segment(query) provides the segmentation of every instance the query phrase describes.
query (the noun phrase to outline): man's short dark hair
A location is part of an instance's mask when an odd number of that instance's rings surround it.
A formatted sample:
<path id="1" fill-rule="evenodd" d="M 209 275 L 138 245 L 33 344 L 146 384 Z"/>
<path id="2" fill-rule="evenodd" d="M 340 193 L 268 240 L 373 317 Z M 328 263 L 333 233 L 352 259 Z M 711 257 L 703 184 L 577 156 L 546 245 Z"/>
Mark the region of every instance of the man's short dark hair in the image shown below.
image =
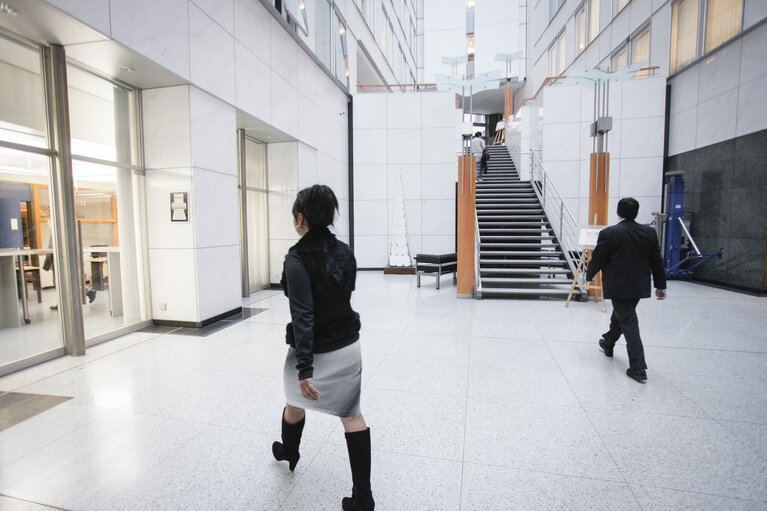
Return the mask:
<path id="1" fill-rule="evenodd" d="M 475 137 L 481 137 L 482 135 L 481 131 L 477 131 L 475 134 Z"/>
<path id="2" fill-rule="evenodd" d="M 639 204 L 637 200 L 631 197 L 620 199 L 617 208 L 617 213 L 621 218 L 629 220 L 633 220 L 637 217 L 639 209 Z"/>

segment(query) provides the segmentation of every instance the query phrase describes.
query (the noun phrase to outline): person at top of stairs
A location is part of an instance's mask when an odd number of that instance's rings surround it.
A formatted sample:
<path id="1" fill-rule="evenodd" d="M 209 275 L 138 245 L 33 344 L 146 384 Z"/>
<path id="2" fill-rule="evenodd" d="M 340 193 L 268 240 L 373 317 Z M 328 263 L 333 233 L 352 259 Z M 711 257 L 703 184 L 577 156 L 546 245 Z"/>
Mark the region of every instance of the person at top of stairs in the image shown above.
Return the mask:
<path id="1" fill-rule="evenodd" d="M 487 161 L 485 157 L 485 142 L 482 138 L 482 133 L 477 130 L 471 142 L 471 153 L 475 158 L 478 165 L 477 179 L 480 180 L 487 169 Z"/>

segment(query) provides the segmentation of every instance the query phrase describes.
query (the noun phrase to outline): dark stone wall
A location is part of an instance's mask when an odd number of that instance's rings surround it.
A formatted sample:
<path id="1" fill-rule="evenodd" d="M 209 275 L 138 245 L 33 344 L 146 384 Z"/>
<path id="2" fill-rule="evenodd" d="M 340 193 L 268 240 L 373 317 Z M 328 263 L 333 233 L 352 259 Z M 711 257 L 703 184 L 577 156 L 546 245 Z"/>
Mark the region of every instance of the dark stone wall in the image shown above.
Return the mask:
<path id="1" fill-rule="evenodd" d="M 667 158 L 667 171 L 685 170 L 685 211 L 691 215 L 691 233 L 702 253 L 713 252 L 720 248 L 724 248 L 724 256 L 720 259 L 714 259 L 697 268 L 694 279 L 760 293 L 767 293 L 767 130 L 758 132 L 676 155 Z"/>

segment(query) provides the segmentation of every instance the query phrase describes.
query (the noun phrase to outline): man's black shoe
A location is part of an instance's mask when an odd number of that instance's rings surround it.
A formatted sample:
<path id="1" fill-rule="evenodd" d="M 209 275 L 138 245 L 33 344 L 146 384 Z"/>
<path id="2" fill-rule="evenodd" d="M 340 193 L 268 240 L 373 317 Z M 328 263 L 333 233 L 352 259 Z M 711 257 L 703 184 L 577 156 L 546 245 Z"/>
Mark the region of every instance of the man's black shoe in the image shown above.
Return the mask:
<path id="1" fill-rule="evenodd" d="M 613 357 L 613 346 L 608 346 L 607 341 L 603 338 L 602 337 L 599 341 L 599 345 L 606 357 Z"/>
<path id="2" fill-rule="evenodd" d="M 635 370 L 630 368 L 626 370 L 626 374 L 631 378 L 640 383 L 645 383 L 647 378 L 645 370 Z"/>

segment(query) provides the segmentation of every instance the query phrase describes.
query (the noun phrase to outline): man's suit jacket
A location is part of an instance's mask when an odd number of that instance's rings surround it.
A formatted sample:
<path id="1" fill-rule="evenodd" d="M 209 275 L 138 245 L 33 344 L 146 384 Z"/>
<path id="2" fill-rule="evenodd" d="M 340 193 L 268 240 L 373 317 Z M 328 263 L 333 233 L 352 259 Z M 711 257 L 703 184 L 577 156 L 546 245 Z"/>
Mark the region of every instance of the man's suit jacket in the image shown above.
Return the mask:
<path id="1" fill-rule="evenodd" d="M 655 230 L 650 227 L 639 224 L 632 220 L 624 220 L 615 225 L 604 229 L 600 233 L 587 270 L 587 280 L 592 280 L 601 269 L 603 273 L 603 289 L 605 298 L 616 299 L 635 299 L 651 297 L 650 276 L 651 272 L 656 289 L 666 289 L 665 271 L 657 237 Z"/>

